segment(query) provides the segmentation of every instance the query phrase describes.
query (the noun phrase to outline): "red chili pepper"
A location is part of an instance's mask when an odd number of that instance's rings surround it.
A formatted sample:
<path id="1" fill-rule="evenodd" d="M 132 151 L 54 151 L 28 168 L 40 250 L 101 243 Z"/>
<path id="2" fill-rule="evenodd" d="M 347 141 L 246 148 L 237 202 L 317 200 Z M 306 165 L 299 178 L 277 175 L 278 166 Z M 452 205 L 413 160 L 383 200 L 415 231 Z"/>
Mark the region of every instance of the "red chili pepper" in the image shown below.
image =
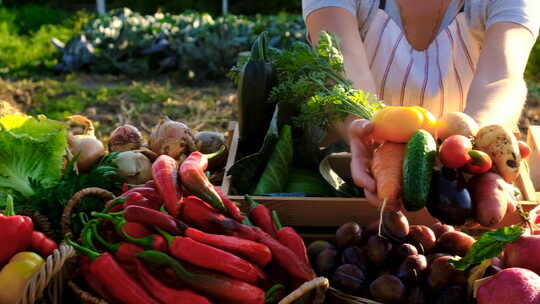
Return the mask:
<path id="1" fill-rule="evenodd" d="M 124 223 L 126 222 L 125 219 L 118 218 L 110 214 L 101 213 L 95 212 L 90 213 L 92 216 L 112 221 L 118 234 L 125 238 L 129 242 L 136 244 L 146 249 L 152 249 L 160 251 L 167 251 L 167 243 L 165 239 L 161 235 L 157 234 L 152 234 L 146 237 L 140 238 L 136 238 L 131 236 L 127 234 L 123 228 Z"/>
<path id="2" fill-rule="evenodd" d="M 153 206 L 159 205 L 158 206 L 158 207 L 153 209 L 159 209 L 161 206 L 163 202 L 162 201 L 161 195 L 159 193 L 156 189 L 157 188 L 149 187 L 136 187 L 131 189 L 130 189 L 122 194 L 121 197 L 124 197 L 131 193 L 135 193 L 133 192 L 139 193 L 149 200 L 150 200 Z"/>
<path id="3" fill-rule="evenodd" d="M 122 185 L 122 190 L 121 188 L 122 193 L 124 193 L 128 191 L 130 189 L 129 184 L 125 183 Z"/>
<path id="4" fill-rule="evenodd" d="M 194 197 L 188 197 L 184 204 L 183 216 L 187 222 L 200 227 L 205 227 L 214 231 L 220 231 L 225 234 L 231 235 L 262 243 L 268 247 L 272 253 L 273 259 L 292 276 L 302 281 L 309 281 L 315 277 L 313 270 L 299 258 L 296 255 L 292 250 L 284 246 L 268 234 L 257 227 L 251 227 L 239 223 L 218 213 L 209 205 Z"/>
<path id="5" fill-rule="evenodd" d="M 104 212 L 117 212 L 123 209 L 123 204 L 127 199 L 127 197 L 118 197 L 116 198 L 115 198 L 106 202 Z"/>
<path id="6" fill-rule="evenodd" d="M 261 267 L 265 267 L 272 259 L 272 255 L 270 249 L 265 245 L 252 241 L 232 236 L 213 234 L 209 234 L 193 228 L 187 228 L 185 232 L 185 236 L 202 243 L 221 249 L 246 259 L 256 264 Z"/>
<path id="7" fill-rule="evenodd" d="M 0 229 L 2 244 L 0 247 L 0 267 L 7 263 L 12 256 L 17 253 L 25 250 L 30 246 L 32 237 L 33 225 L 32 219 L 26 216 L 16 215 L 14 209 L 14 205 L 12 196 L 8 194 L 6 208 L 2 216 L 0 214 Z"/>
<path id="8" fill-rule="evenodd" d="M 153 296 L 163 304 L 175 304 L 179 303 L 200 304 L 213 304 L 205 297 L 200 295 L 189 289 L 181 289 L 181 290 L 172 288 L 166 285 L 153 276 L 150 271 L 141 261 L 137 260 L 136 265 L 138 277 L 141 282 Z"/>
<path id="9" fill-rule="evenodd" d="M 169 267 L 173 269 L 179 279 L 191 289 L 200 293 L 219 300 L 224 303 L 261 304 L 265 302 L 265 294 L 263 290 L 257 287 L 241 281 L 233 279 L 224 275 L 202 270 L 192 270 L 188 271 L 180 262 L 164 253 L 157 251 L 144 251 L 137 256 L 148 262 L 154 264 Z"/>
<path id="10" fill-rule="evenodd" d="M 157 188 L 164 202 L 166 210 L 175 217 L 179 217 L 181 210 L 181 201 L 179 201 L 177 196 L 178 190 L 178 164 L 173 158 L 167 155 L 160 155 L 154 162 L 152 166 L 152 174 Z"/>
<path id="11" fill-rule="evenodd" d="M 115 243 L 111 243 L 102 238 L 97 229 L 97 225 L 92 225 L 91 232 L 93 237 L 99 241 L 108 251 L 114 254 L 118 261 L 125 263 L 132 264 L 137 261 L 136 255 L 140 252 L 144 251 L 143 247 L 127 242 Z"/>
<path id="12" fill-rule="evenodd" d="M 252 222 L 257 226 L 270 235 L 275 238 L 277 237 L 277 230 L 274 224 L 270 210 L 265 206 L 256 202 L 250 197 L 247 194 L 245 197 L 246 201 L 250 203 L 250 208 L 249 217 Z"/>
<path id="13" fill-rule="evenodd" d="M 282 226 L 276 211 L 273 211 L 272 213 L 275 225 L 278 230 L 277 235 L 277 240 L 286 247 L 290 248 L 293 252 L 309 266 L 311 267 L 311 265 L 307 254 L 307 250 L 304 241 L 292 227 L 282 227 Z"/>
<path id="14" fill-rule="evenodd" d="M 184 235 L 196 241 L 224 250 L 249 260 L 255 263 L 259 266 L 263 267 L 271 261 L 271 253 L 267 246 L 251 241 L 231 236 L 213 234 L 209 234 L 193 228 L 189 227 L 184 223 L 167 214 L 151 209 L 138 206 L 128 206 L 123 213 L 126 220 L 143 224 L 147 226 L 154 226 L 174 235 Z"/>
<path id="15" fill-rule="evenodd" d="M 257 282 L 266 280 L 266 276 L 263 271 L 256 266 L 231 253 L 222 250 L 196 241 L 188 237 L 174 237 L 166 232 L 162 231 L 163 236 L 166 238 L 169 244 L 169 251 L 174 257 L 200 267 L 221 272 L 237 279 L 253 284 L 257 284 Z"/>
<path id="16" fill-rule="evenodd" d="M 146 226 L 136 222 L 126 221 L 123 225 L 123 230 L 130 236 L 137 238 L 141 238 L 149 236 L 154 233 L 146 227 Z M 128 206 L 128 208 L 133 207 L 140 207 L 138 206 Z"/>
<path id="17" fill-rule="evenodd" d="M 30 246 L 31 250 L 36 251 L 44 258 L 46 258 L 50 255 L 51 255 L 54 250 L 58 248 L 58 247 L 57 243 L 53 240 L 49 238 L 41 232 L 37 231 L 33 231 L 32 234 L 31 240 L 31 244 Z"/>
<path id="18" fill-rule="evenodd" d="M 224 151 L 224 146 L 219 151 L 211 154 L 203 154 L 199 152 L 192 152 L 182 163 L 179 168 L 179 174 L 182 185 L 185 188 L 192 194 L 198 197 L 204 201 L 210 204 L 221 212 L 228 212 L 222 200 L 210 182 L 204 171 L 205 171 L 208 165 L 208 159 L 218 155 Z"/>
<path id="19" fill-rule="evenodd" d="M 125 271 L 116 261 L 110 253 L 99 253 L 76 243 L 69 239 L 69 234 L 66 242 L 83 254 L 89 257 L 91 261 L 89 267 L 90 274 L 97 278 L 112 297 L 118 301 L 128 304 L 161 304 L 149 295 L 144 288 Z"/>
<path id="20" fill-rule="evenodd" d="M 214 187 L 224 204 L 227 210 L 229 216 L 239 222 L 243 221 L 245 217 L 241 214 L 240 208 L 223 193 L 219 187 Z"/>
<path id="21" fill-rule="evenodd" d="M 90 258 L 87 256 L 80 256 L 79 264 L 79 268 L 83 277 L 85 281 L 95 293 L 109 302 L 113 302 L 112 297 L 99 279 L 90 272 Z"/>
<path id="22" fill-rule="evenodd" d="M 148 199 L 142 194 L 138 192 L 128 192 L 128 194 L 126 194 L 126 200 L 123 204 L 123 208 L 124 208 L 131 205 L 141 206 L 158 210 L 161 206 L 161 203 L 157 201 Z"/>

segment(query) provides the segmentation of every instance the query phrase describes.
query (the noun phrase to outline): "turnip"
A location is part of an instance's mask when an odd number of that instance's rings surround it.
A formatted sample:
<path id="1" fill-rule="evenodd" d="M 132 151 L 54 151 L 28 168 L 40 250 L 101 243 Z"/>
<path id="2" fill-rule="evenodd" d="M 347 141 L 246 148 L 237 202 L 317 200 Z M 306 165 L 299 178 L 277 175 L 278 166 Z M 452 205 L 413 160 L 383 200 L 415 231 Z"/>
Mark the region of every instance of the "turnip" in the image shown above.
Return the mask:
<path id="1" fill-rule="evenodd" d="M 500 271 L 495 275 L 486 279 L 477 290 L 476 297 L 478 304 L 540 304 L 540 276 L 529 270 L 521 268 L 510 268 Z"/>
<path id="2" fill-rule="evenodd" d="M 540 235 L 522 235 L 517 241 L 510 243 L 505 247 L 504 252 L 504 264 L 506 268 L 513 267 L 519 267 L 528 269 L 537 273 L 540 273 L 540 259 L 536 255 L 540 250 Z"/>

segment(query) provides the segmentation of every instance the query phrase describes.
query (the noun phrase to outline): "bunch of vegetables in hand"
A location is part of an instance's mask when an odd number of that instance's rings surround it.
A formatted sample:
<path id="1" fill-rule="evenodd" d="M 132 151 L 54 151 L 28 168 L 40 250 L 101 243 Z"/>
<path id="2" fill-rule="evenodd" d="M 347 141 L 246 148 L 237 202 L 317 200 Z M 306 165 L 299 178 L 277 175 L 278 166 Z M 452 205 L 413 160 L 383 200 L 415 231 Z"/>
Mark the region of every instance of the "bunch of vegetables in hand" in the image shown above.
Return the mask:
<path id="1" fill-rule="evenodd" d="M 16 215 L 14 211 L 14 205 L 12 197 L 8 195 L 6 204 L 6 208 L 0 216 L 0 228 L 2 231 L 2 244 L 0 250 L 0 304 L 9 304 L 16 303 L 22 297 L 27 283 L 41 268 L 45 262 L 45 259 L 57 248 L 57 244 L 51 239 L 47 237 L 40 232 L 34 231 L 32 219 L 26 216 Z"/>
<path id="2" fill-rule="evenodd" d="M 182 301 L 193 303 L 261 303 L 278 301 L 285 290 L 289 291 L 314 278 L 314 273 L 308 261 L 305 245 L 299 235 L 290 227 L 283 227 L 275 221 L 277 217 L 264 206 L 252 201 L 252 211 L 246 216 L 242 215 L 236 204 L 209 182 L 205 173 L 210 155 L 193 152 L 180 165 L 169 155 L 160 155 L 152 165 L 153 180 L 144 185 L 131 188 L 107 204 L 104 212 L 92 212 L 92 216 L 81 233 L 80 244 L 68 239 L 69 243 L 86 256 L 81 262 L 84 277 L 90 287 L 103 298 L 124 303 L 171 303 Z M 110 280 L 124 282 L 136 297 L 127 295 L 127 290 L 110 286 Z M 276 269 L 288 275 L 283 279 L 269 270 Z M 169 269 L 166 276 L 157 276 L 158 271 Z M 109 270 L 100 269 L 108 264 Z M 259 226 L 252 226 L 251 221 Z M 267 295 L 264 290 L 270 291 Z"/>
<path id="3" fill-rule="evenodd" d="M 530 154 L 530 150 L 526 144 L 518 141 L 512 133 L 497 124 L 479 128 L 473 119 L 465 114 L 456 112 L 446 114 L 438 121 L 426 110 L 420 107 L 400 107 L 388 106 L 376 112 L 372 119 L 374 141 L 382 144 L 374 150 L 371 171 L 376 182 L 378 198 L 383 202 L 382 210 L 403 208 L 409 211 L 416 211 L 426 207 L 433 216 L 445 223 L 455 225 L 464 225 L 470 218 L 484 226 L 494 226 L 500 223 L 505 215 L 515 211 L 515 188 L 510 184 L 518 177 L 521 160 Z M 437 137 L 441 143 L 437 147 Z"/>

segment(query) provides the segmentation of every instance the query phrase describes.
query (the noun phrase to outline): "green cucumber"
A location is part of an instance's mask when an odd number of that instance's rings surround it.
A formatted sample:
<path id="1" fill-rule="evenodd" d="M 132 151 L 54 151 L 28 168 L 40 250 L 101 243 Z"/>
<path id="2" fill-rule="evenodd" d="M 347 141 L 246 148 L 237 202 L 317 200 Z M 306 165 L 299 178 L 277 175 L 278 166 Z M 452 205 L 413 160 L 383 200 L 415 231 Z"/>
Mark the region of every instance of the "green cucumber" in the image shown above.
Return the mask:
<path id="1" fill-rule="evenodd" d="M 435 165 L 436 151 L 436 143 L 431 134 L 424 130 L 418 130 L 411 138 L 408 142 L 406 148 L 403 169 L 403 200 L 404 208 L 408 211 L 416 211 L 422 209 L 426 204 L 428 199 L 433 170 Z"/>

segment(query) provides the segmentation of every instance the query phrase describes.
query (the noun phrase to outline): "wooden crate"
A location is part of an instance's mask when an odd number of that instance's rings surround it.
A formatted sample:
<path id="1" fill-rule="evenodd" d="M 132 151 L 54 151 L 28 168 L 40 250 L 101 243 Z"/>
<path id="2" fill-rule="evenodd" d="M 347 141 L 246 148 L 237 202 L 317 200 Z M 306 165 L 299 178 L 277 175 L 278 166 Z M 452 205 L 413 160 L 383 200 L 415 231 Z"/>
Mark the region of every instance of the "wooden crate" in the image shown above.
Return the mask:
<path id="1" fill-rule="evenodd" d="M 294 226 L 307 240 L 318 239 L 324 239 L 333 237 L 336 227 L 348 221 L 355 221 L 363 225 L 378 219 L 378 210 L 368 203 L 365 198 L 314 197 L 278 197 L 254 196 L 253 199 L 278 212 L 283 225 Z M 536 206 L 540 196 L 540 192 L 536 192 L 531 181 L 528 177 L 529 166 L 525 164 L 522 168 L 522 173 L 516 182 L 516 186 L 522 191 L 524 199 L 522 205 L 526 211 L 530 211 Z M 337 173 L 344 178 L 350 177 L 350 154 L 342 154 L 334 157 L 331 161 L 332 166 Z M 404 212 L 412 224 L 431 225 L 437 221 L 424 208 L 416 212 Z M 234 164 L 238 150 L 238 127 L 235 122 L 231 122 L 230 129 L 234 129 L 226 167 L 226 171 Z M 230 176 L 225 176 L 221 189 L 233 200 L 242 203 L 242 208 L 245 212 L 247 206 L 243 196 L 231 194 Z M 506 216 L 498 226 L 504 226 L 520 222 L 520 215 L 516 212 Z M 538 137 L 540 141 L 540 136 L 529 134 L 529 143 L 534 151 L 531 159 L 540 155 L 533 138 Z M 538 132 L 540 128 L 531 128 L 529 133 Z"/>

